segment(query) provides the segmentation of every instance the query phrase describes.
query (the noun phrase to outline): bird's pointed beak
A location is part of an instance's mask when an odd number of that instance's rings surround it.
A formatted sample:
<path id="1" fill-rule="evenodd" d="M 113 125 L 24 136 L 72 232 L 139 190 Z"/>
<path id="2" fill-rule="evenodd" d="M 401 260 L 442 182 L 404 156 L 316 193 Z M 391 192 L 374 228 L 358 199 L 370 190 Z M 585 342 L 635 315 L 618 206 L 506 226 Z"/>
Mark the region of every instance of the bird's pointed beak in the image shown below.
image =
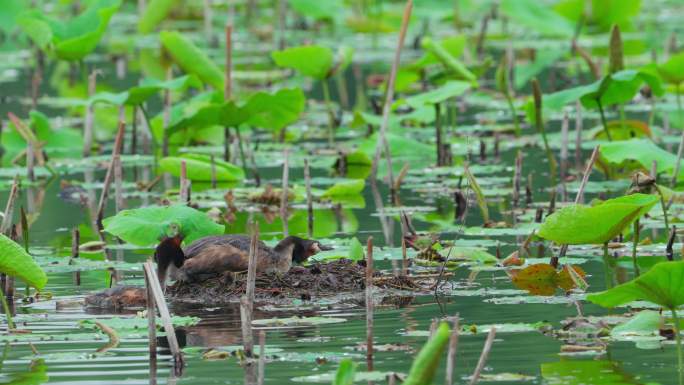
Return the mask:
<path id="1" fill-rule="evenodd" d="M 334 250 L 334 247 L 320 244 L 321 243 L 316 243 L 315 245 L 317 249 L 317 252 L 323 251 L 327 251 Z"/>

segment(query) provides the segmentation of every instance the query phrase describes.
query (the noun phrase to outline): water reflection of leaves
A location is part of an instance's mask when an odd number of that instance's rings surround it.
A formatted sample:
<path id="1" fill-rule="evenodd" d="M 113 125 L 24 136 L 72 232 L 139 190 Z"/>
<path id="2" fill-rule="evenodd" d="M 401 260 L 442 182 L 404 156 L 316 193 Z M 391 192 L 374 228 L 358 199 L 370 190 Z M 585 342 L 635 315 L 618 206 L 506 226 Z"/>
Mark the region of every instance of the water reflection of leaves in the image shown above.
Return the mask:
<path id="1" fill-rule="evenodd" d="M 47 366 L 42 358 L 31 362 L 29 366 L 29 371 L 12 376 L 12 381 L 9 382 L 8 385 L 34 385 L 41 384 L 49 380 L 47 373 Z"/>
<path id="2" fill-rule="evenodd" d="M 587 361 L 569 360 L 561 360 L 563 361 L 542 364 L 541 369 L 542 377 L 548 385 L 578 385 L 583 384 L 606 385 L 618 385 L 641 384 L 633 376 L 623 372 L 617 363 L 606 360 Z"/>

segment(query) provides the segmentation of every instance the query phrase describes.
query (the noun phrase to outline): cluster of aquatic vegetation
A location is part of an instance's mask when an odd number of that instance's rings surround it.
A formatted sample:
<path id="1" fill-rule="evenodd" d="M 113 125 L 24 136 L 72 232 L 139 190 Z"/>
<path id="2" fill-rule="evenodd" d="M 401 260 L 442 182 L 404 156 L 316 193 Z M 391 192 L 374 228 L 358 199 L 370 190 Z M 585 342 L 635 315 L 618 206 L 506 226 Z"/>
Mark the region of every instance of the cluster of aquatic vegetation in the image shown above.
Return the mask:
<path id="1" fill-rule="evenodd" d="M 190 374 L 181 377 L 164 362 L 170 381 L 209 383 L 218 375 L 244 378 L 246 383 L 294 381 L 345 384 L 366 381 L 409 384 L 450 383 L 640 384 L 684 382 L 684 357 L 680 337 L 684 274 L 678 231 L 684 200 L 684 114 L 681 100 L 684 66 L 678 24 L 684 8 L 679 1 L 528 0 L 474 1 L 324 0 L 235 1 L 147 0 L 5 0 L 0 13 L 1 189 L 7 192 L 0 228 L 0 284 L 4 325 L 1 383 L 51 382 L 50 371 L 70 378 L 69 365 L 95 361 L 108 373 L 107 364 L 158 344 L 164 357 L 174 349 L 167 327 L 176 326 Z M 142 288 L 112 305 L 138 304 L 135 310 L 83 308 L 86 294 L 122 284 L 145 287 L 143 265 L 160 242 L 179 235 L 185 246 L 209 236 L 257 233 L 269 246 L 291 234 L 332 246 L 281 275 L 260 275 L 250 290 L 249 276 L 215 277 L 195 286 L 170 288 L 172 317 L 153 320 L 144 308 L 148 298 Z M 102 374 L 113 381 L 157 375 L 157 364 L 125 374 Z M 246 325 L 237 302 L 248 291 L 259 292 Z M 259 349 L 246 346 L 253 330 L 269 337 Z M 240 364 L 217 369 L 226 359 Z"/>

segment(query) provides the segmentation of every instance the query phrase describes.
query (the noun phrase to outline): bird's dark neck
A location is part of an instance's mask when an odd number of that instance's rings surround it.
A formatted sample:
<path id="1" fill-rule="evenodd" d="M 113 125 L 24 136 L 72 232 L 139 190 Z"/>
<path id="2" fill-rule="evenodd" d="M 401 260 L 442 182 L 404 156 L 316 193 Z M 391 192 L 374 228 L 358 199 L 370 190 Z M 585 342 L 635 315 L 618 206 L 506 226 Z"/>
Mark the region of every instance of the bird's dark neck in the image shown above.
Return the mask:
<path id="1" fill-rule="evenodd" d="M 291 237 L 287 237 L 279 242 L 274 248 L 274 252 L 284 257 L 291 258 L 294 249 L 296 245 L 294 241 Z"/>
<path id="2" fill-rule="evenodd" d="M 157 271 L 162 288 L 165 282 L 167 270 L 172 262 L 178 269 L 182 266 L 185 260 L 185 256 L 181 247 L 182 238 L 177 236 L 178 237 L 166 238 L 160 242 L 155 251 L 155 259 L 157 263 Z"/>

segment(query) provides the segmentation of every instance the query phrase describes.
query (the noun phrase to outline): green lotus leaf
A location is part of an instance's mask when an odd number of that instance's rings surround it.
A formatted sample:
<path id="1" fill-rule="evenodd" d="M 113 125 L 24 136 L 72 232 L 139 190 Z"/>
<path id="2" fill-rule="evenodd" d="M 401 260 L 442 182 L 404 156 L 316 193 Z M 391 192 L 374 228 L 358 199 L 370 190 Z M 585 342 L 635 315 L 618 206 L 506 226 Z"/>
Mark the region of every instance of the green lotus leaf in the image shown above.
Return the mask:
<path id="1" fill-rule="evenodd" d="M 39 290 L 43 288 L 47 282 L 47 277 L 45 273 L 29 254 L 25 250 L 24 248 L 3 234 L 0 234 L 0 250 L 3 250 L 0 254 L 0 272 L 9 276 L 15 277 L 24 281 L 29 285 L 34 287 Z"/>
<path id="2" fill-rule="evenodd" d="M 643 169 L 650 170 L 654 161 L 656 164 L 656 171 L 659 173 L 673 173 L 677 162 L 677 156 L 661 148 L 648 139 L 632 139 L 625 141 L 617 141 L 602 144 L 600 148 L 600 159 L 601 163 L 607 163 L 616 166 L 626 166 L 625 162 L 630 161 L 636 161 Z M 680 168 L 679 178 L 684 177 L 684 168 Z"/>
<path id="3" fill-rule="evenodd" d="M 656 68 L 660 75 L 667 83 L 672 84 L 678 85 L 684 82 L 684 71 L 681 69 L 684 68 L 684 51 L 671 56 L 666 62 Z"/>
<path id="4" fill-rule="evenodd" d="M 546 218 L 539 230 L 539 237 L 561 244 L 602 244 L 609 241 L 615 237 L 634 221 L 649 211 L 659 200 L 658 195 L 634 194 L 605 201 L 594 206 L 575 204 L 564 207 Z"/>
<path id="5" fill-rule="evenodd" d="M 542 2 L 534 0 L 503 0 L 500 5 L 500 11 L 515 22 L 543 35 L 567 37 L 568 38 L 572 37 L 574 33 L 574 25 L 560 15 Z"/>
<path id="6" fill-rule="evenodd" d="M 432 105 L 439 104 L 447 100 L 461 95 L 471 88 L 471 84 L 463 81 L 448 81 L 447 83 L 433 90 L 409 97 L 405 101 L 410 107 L 418 108 L 427 105 Z"/>
<path id="7" fill-rule="evenodd" d="M 34 43 L 42 49 L 50 48 L 57 58 L 64 60 L 76 61 L 81 60 L 96 48 L 106 30 L 111 18 L 118 10 L 121 4 L 121 0 L 96 0 L 81 14 L 69 21 L 64 21 L 53 19 L 36 10 L 26 12 L 17 19 L 18 24 L 29 36 Z"/>
<path id="8" fill-rule="evenodd" d="M 279 51 L 272 52 L 271 55 L 277 66 L 285 68 L 291 68 L 306 76 L 321 80 L 328 77 L 333 66 L 334 58 L 334 54 L 329 48 L 316 45 L 308 45 L 289 48 Z"/>
<path id="9" fill-rule="evenodd" d="M 200 238 L 212 235 L 218 235 L 224 233 L 224 227 L 214 222 L 203 212 L 184 205 L 173 205 L 171 206 L 150 206 L 136 209 L 124 210 L 114 216 L 105 218 L 103 222 L 105 231 L 120 238 L 126 242 L 143 247 L 153 246 L 168 233 L 171 228 L 177 228 L 187 245 Z"/>
<path id="10" fill-rule="evenodd" d="M 268 129 L 274 131 L 278 131 L 291 124 L 297 121 L 304 109 L 306 99 L 301 89 L 296 88 L 286 89 L 279 90 L 273 94 L 265 92 L 259 92 L 251 96 L 244 107 L 244 111 L 249 117 L 247 123 L 253 126 Z"/>
<path id="11" fill-rule="evenodd" d="M 186 73 L 195 75 L 202 81 L 218 90 L 223 89 L 225 80 L 224 74 L 214 62 L 190 40 L 177 31 L 162 31 L 159 36 L 162 45 L 172 58 Z"/>
<path id="12" fill-rule="evenodd" d="M 173 7 L 178 5 L 179 0 L 151 0 L 146 7 L 144 12 L 140 18 L 138 24 L 138 31 L 143 34 L 148 34 L 154 31 L 157 26 L 166 18 L 173 8 Z"/>
<path id="13" fill-rule="evenodd" d="M 587 300 L 604 307 L 611 308 L 638 300 L 646 300 L 668 309 L 673 310 L 684 304 L 684 261 L 678 261 L 676 262 L 662 262 L 655 265 L 647 272 L 641 275 L 635 279 L 602 292 L 588 295 Z"/>
<path id="14" fill-rule="evenodd" d="M 201 84 L 198 78 L 193 75 L 187 75 L 165 81 L 161 81 L 153 79 L 144 79 L 139 86 L 131 87 L 126 91 L 119 93 L 102 92 L 94 95 L 88 100 L 88 104 L 105 103 L 119 105 L 135 106 L 140 105 L 159 92 L 163 90 L 176 91 L 185 89 L 189 87 L 201 88 Z"/>
<path id="15" fill-rule="evenodd" d="M 325 198 L 329 198 L 342 196 L 346 196 L 357 195 L 361 193 L 365 187 L 365 183 L 363 179 L 352 179 L 354 180 L 349 180 L 335 183 L 335 184 L 323 192 L 322 197 Z"/>
<path id="16" fill-rule="evenodd" d="M 165 157 L 159 161 L 159 166 L 163 171 L 168 172 L 177 177 L 180 176 L 181 163 L 185 160 L 188 179 L 195 181 L 202 181 L 207 182 L 212 180 L 212 168 L 210 156 L 199 154 L 185 154 L 181 157 Z M 216 180 L 226 182 L 242 182 L 246 176 L 243 169 L 232 164 L 218 159 L 214 159 L 214 167 Z"/>

